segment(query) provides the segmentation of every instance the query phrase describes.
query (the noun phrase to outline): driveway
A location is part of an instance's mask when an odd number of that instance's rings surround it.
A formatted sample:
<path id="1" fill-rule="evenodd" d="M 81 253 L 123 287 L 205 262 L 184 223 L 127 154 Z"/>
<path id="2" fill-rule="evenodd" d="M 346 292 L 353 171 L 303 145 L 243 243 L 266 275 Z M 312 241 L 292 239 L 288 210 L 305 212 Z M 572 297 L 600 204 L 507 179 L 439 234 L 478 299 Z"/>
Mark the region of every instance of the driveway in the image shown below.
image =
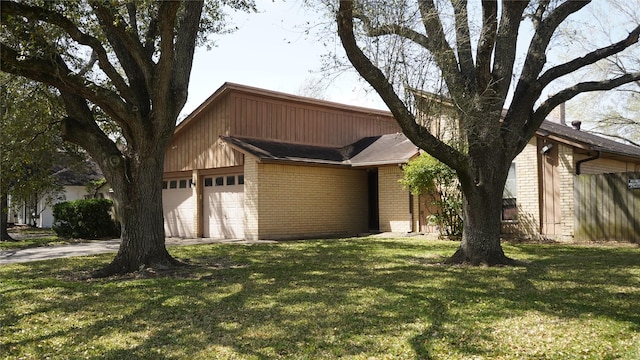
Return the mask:
<path id="1" fill-rule="evenodd" d="M 120 244 L 120 239 L 109 240 L 93 241 L 82 243 L 66 245 L 40 247 L 17 250 L 6 250 L 0 251 L 0 264 L 20 263 L 45 260 L 105 253 L 117 252 Z M 257 240 L 259 241 L 249 241 L 237 239 L 224 239 L 224 240 L 205 238 L 184 239 L 170 238 L 166 240 L 166 246 L 175 246 L 205 244 L 217 243 L 242 244 L 265 243 L 273 241 Z"/>

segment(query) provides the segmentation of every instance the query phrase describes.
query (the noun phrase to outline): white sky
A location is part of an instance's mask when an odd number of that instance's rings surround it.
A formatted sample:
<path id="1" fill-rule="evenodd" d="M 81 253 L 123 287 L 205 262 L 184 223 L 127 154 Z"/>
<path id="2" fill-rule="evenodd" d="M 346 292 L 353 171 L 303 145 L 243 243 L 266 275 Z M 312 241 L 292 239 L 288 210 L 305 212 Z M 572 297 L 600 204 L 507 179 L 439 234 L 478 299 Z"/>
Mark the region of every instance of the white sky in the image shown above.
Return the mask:
<path id="1" fill-rule="evenodd" d="M 196 51 L 190 83 L 188 100 L 179 118 L 185 117 L 204 101 L 225 82 L 230 82 L 297 95 L 303 95 L 302 88 L 311 80 L 323 79 L 327 75 L 320 72 L 322 61 L 321 56 L 328 54 L 329 50 L 314 36 L 305 35 L 304 30 L 308 28 L 307 22 L 313 24 L 332 21 L 321 14 L 312 13 L 309 9 L 303 7 L 300 0 L 255 0 L 259 13 L 233 13 L 231 17 L 232 24 L 240 28 L 232 34 L 220 35 L 216 40 L 217 47 L 210 50 L 201 48 Z M 352 70 L 347 73 L 343 73 L 329 83 L 327 88 L 317 97 L 336 102 L 380 109 L 387 109 L 379 96 Z M 344 54 L 336 35 L 327 41 L 332 50 Z M 572 103 L 581 108 L 583 101 L 569 101 L 568 106 L 569 113 L 580 112 L 571 109 Z M 601 17 L 609 12 L 597 8 L 593 10 Z M 599 32 L 602 30 L 596 27 L 593 31 Z"/>
<path id="2" fill-rule="evenodd" d="M 203 48 L 196 50 L 190 83 L 188 100 L 182 112 L 181 118 L 185 117 L 204 101 L 225 82 L 230 82 L 292 94 L 301 94 L 301 88 L 311 79 L 321 78 L 321 55 L 329 53 L 327 49 L 314 38 L 305 36 L 304 31 L 307 20 L 313 23 L 324 20 L 320 14 L 312 14 L 309 10 L 302 7 L 301 1 L 257 0 L 256 3 L 259 13 L 248 14 L 240 12 L 233 14 L 233 24 L 240 28 L 235 33 L 219 36 L 216 40 L 217 47 L 210 50 Z M 387 109 L 377 94 L 365 91 L 366 84 L 362 81 L 358 81 L 355 71 L 341 75 L 321 94 L 323 99 L 336 102 L 380 109 Z"/>

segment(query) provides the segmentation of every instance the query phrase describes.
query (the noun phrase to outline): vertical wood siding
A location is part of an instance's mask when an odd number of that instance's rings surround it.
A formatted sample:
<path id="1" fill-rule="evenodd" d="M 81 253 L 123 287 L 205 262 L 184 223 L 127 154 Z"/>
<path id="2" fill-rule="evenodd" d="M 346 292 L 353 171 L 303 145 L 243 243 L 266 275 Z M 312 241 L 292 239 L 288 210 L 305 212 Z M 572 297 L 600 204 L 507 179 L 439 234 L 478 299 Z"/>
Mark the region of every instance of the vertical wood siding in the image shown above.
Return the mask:
<path id="1" fill-rule="evenodd" d="M 575 212 L 575 239 L 586 241 L 624 241 L 640 243 L 640 189 L 633 190 L 628 188 L 628 179 L 640 179 L 640 173 L 621 173 L 616 174 L 582 175 L 576 177 L 574 190 Z"/>
<path id="2" fill-rule="evenodd" d="M 221 101 L 213 104 L 194 119 L 189 126 L 175 135 L 170 144 L 165 155 L 164 166 L 166 172 L 182 171 L 242 165 L 243 158 L 242 154 L 234 150 L 219 139 L 219 135 L 229 135 L 230 112 L 227 101 Z"/>
<path id="3" fill-rule="evenodd" d="M 230 133 L 235 136 L 276 140 L 291 143 L 326 146 L 341 147 L 352 143 L 364 137 L 393 133 L 401 131 L 392 116 L 386 116 L 376 113 L 361 112 L 291 101 L 291 102 L 246 94 L 231 94 L 229 101 L 231 111 L 238 115 L 232 119 L 230 126 Z"/>
<path id="4" fill-rule="evenodd" d="M 365 109 L 307 100 L 296 100 L 295 96 L 285 97 L 273 96 L 233 90 L 211 103 L 179 131 L 174 136 L 165 156 L 165 172 L 183 171 L 243 165 L 242 154 L 232 149 L 218 138 L 222 135 L 265 139 L 300 144 L 339 147 L 348 145 L 366 137 L 399 132 L 401 130 L 392 116 L 378 110 L 369 111 Z"/>

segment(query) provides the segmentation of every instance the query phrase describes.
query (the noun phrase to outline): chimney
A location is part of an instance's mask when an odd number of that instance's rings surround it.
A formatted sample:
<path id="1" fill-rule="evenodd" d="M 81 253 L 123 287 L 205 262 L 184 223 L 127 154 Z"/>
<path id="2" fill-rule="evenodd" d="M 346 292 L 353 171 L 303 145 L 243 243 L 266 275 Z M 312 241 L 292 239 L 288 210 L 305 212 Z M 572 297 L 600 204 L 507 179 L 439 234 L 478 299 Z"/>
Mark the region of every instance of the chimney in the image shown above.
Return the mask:
<path id="1" fill-rule="evenodd" d="M 572 121 L 571 124 L 573 128 L 573 129 L 578 130 L 580 130 L 581 126 L 581 121 L 575 120 L 576 121 Z"/>
<path id="2" fill-rule="evenodd" d="M 559 105 L 560 120 L 559 118 L 559 120 L 561 125 L 566 125 L 566 109 L 565 104 L 564 102 Z"/>

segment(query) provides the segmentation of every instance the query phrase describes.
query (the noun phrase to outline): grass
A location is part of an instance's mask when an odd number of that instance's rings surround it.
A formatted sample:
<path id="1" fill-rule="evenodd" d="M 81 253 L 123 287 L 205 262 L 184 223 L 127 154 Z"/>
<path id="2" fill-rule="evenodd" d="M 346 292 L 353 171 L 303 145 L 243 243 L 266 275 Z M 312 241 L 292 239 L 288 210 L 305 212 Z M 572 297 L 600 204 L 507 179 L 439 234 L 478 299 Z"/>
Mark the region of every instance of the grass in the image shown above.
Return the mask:
<path id="1" fill-rule="evenodd" d="M 78 280 L 80 275 L 108 262 L 114 254 L 0 266 L 0 358 L 17 359 L 336 359 L 640 359 L 640 248 L 631 246 L 617 247 L 521 244 L 504 246 L 507 255 L 530 262 L 526 267 L 473 268 L 441 266 L 440 262 L 455 250 L 457 243 L 410 238 L 395 239 L 363 238 L 252 245 L 206 245 L 170 248 L 172 254 L 194 265 L 160 275 L 151 272 L 111 279 Z"/>
<path id="2" fill-rule="evenodd" d="M 77 239 L 68 239 L 58 238 L 52 230 L 36 228 L 24 227 L 25 228 L 11 229 L 10 234 L 17 241 L 0 241 L 0 250 L 17 250 L 36 247 L 62 245 L 82 242 L 85 240 Z"/>

